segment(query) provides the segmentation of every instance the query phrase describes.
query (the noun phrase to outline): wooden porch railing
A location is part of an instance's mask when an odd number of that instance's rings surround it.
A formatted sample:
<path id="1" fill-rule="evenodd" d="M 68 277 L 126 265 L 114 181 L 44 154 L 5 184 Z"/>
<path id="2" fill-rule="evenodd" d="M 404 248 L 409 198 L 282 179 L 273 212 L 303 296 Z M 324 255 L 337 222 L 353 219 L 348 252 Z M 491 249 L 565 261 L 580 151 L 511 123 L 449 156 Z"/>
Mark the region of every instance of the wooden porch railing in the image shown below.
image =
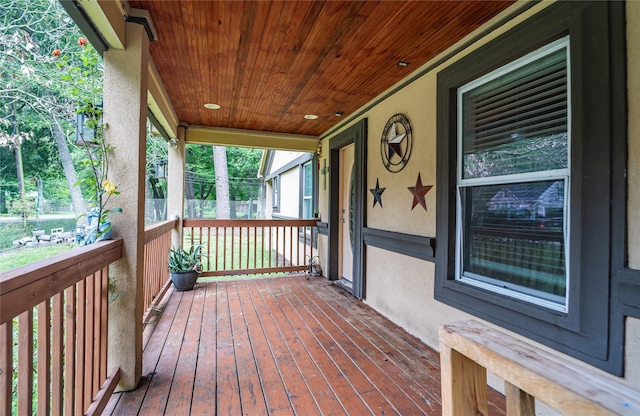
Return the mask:
<path id="1" fill-rule="evenodd" d="M 156 299 L 162 296 L 168 287 L 169 280 L 168 263 L 168 253 L 171 246 L 171 231 L 178 225 L 178 220 L 174 219 L 155 224 L 145 228 L 144 261 L 144 306 L 148 309 Z"/>
<path id="2" fill-rule="evenodd" d="M 96 243 L 3 273 L 0 277 L 0 414 L 40 415 L 57 415 L 100 414 L 120 378 L 120 368 L 107 372 L 107 342 L 109 265 L 122 257 L 122 239 Z"/>
<path id="3" fill-rule="evenodd" d="M 317 220 L 225 220 L 185 219 L 183 223 L 184 247 L 195 244 L 204 243 L 203 252 L 206 256 L 203 260 L 203 276 L 214 276 L 252 274 L 264 274 L 282 272 L 292 272 L 305 270 L 308 259 L 314 255 L 313 238 L 317 231 Z"/>
<path id="4" fill-rule="evenodd" d="M 564 415 L 640 415 L 640 399 L 637 392 L 617 381 L 597 373 L 589 368 L 570 362 L 550 353 L 540 350 L 525 342 L 475 321 L 471 320 L 440 326 L 440 344 L 442 400 L 442 415 L 449 416 L 488 415 L 486 375 L 488 371 L 505 380 L 506 414 L 512 416 L 535 416 L 535 399 L 539 400 Z"/>

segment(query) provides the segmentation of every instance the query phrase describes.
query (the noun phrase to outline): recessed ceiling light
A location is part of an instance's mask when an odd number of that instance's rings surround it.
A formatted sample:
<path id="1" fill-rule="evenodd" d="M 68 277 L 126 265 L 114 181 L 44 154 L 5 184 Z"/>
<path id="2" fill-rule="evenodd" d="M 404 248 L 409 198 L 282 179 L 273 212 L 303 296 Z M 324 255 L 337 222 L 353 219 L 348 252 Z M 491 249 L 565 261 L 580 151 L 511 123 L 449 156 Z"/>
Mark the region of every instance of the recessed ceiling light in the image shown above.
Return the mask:
<path id="1" fill-rule="evenodd" d="M 315 120 L 319 118 L 317 115 L 313 114 L 308 114 L 304 116 L 305 119 L 310 120 Z"/>
<path id="2" fill-rule="evenodd" d="M 334 116 L 338 117 L 342 117 L 343 116 L 343 112 L 339 111 L 336 111 L 334 114 Z"/>
<path id="3" fill-rule="evenodd" d="M 220 106 L 220 105 L 213 103 L 207 103 L 203 105 L 205 106 L 204 107 L 208 109 L 215 110 L 222 108 Z"/>
<path id="4" fill-rule="evenodd" d="M 407 67 L 409 64 L 409 62 L 403 61 L 399 61 L 397 64 L 398 66 L 403 67 Z"/>

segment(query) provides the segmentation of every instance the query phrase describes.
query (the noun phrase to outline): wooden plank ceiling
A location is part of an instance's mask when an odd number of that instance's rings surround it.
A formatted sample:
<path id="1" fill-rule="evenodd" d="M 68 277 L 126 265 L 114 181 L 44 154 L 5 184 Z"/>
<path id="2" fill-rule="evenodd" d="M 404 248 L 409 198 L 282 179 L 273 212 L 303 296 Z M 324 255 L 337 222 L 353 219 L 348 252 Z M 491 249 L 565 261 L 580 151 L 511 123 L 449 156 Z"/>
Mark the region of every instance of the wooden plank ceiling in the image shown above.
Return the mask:
<path id="1" fill-rule="evenodd" d="M 242 1 L 167 1 L 129 0 L 130 7 L 149 10 L 160 39 L 151 44 L 151 53 L 180 121 L 189 125 L 195 125 L 319 136 L 342 120 L 333 113 L 340 112 L 346 117 L 510 5 L 512 1 Z M 216 103 L 222 107 L 218 110 L 207 110 L 204 103 Z M 318 120 L 305 120 L 304 114 L 317 114 Z M 398 61 L 410 62 L 408 67 L 397 66 Z"/>

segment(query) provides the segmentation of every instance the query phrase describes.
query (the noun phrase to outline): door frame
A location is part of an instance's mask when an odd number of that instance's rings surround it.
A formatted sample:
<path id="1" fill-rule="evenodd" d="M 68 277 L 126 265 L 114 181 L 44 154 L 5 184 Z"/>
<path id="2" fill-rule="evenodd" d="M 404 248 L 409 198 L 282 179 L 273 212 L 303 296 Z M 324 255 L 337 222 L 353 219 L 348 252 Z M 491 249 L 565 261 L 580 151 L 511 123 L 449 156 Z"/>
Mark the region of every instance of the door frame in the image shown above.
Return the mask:
<path id="1" fill-rule="evenodd" d="M 340 149 L 353 143 L 354 147 L 355 193 L 353 231 L 353 269 L 352 294 L 359 299 L 365 298 L 364 246 L 362 229 L 366 226 L 366 169 L 367 119 L 365 118 L 334 137 L 330 141 L 330 154 L 329 159 L 330 171 L 328 232 L 329 236 L 329 265 L 328 276 L 330 280 L 338 280 L 342 277 L 338 275 L 339 249 L 340 205 L 339 200 L 340 178 Z"/>

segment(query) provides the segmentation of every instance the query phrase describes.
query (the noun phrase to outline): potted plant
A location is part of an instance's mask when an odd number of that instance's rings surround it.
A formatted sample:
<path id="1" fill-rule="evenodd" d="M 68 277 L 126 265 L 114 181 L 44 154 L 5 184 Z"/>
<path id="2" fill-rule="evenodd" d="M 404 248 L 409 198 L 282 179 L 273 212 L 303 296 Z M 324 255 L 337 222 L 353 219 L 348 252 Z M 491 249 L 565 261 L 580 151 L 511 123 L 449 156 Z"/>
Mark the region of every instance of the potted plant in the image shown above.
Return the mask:
<path id="1" fill-rule="evenodd" d="M 185 291 L 192 290 L 202 270 L 202 249 L 203 243 L 197 245 L 191 246 L 187 251 L 180 246 L 177 248 L 171 248 L 169 252 L 169 257 L 168 268 L 170 272 L 171 280 L 177 291 Z"/>

